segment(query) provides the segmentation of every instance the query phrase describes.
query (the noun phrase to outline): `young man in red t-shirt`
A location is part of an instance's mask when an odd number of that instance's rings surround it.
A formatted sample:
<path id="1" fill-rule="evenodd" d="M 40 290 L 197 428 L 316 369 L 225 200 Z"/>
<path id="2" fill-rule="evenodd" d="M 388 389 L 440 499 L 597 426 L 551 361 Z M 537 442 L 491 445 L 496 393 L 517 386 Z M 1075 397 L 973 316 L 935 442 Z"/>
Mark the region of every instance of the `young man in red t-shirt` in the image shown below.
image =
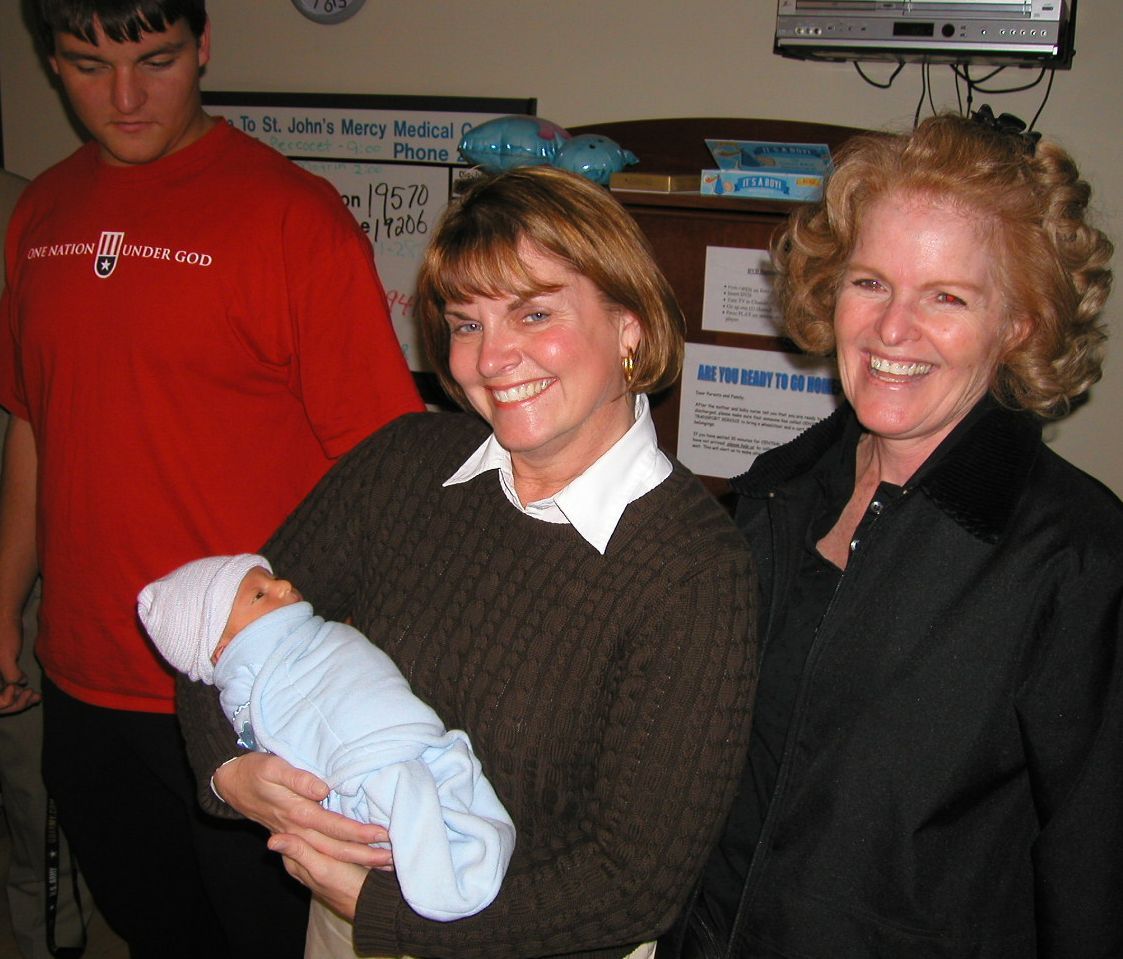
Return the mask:
<path id="1" fill-rule="evenodd" d="M 38 654 L 44 668 L 44 776 L 100 909 L 137 958 L 302 954 L 304 895 L 265 851 L 262 834 L 246 825 L 213 821 L 200 814 L 174 716 L 174 683 L 135 621 L 135 594 L 143 584 L 200 555 L 257 548 L 338 457 L 387 420 L 422 407 L 393 334 L 368 243 L 329 185 L 202 111 L 198 76 L 210 57 L 210 28 L 203 0 L 109 3 L 38 0 L 41 40 L 71 105 L 93 140 L 29 186 L 14 214 L 6 252 L 8 287 L 0 314 L 0 403 L 11 412 L 0 493 L 0 673 L 8 683 L 20 679 L 18 611 L 38 570 L 44 586 Z"/>

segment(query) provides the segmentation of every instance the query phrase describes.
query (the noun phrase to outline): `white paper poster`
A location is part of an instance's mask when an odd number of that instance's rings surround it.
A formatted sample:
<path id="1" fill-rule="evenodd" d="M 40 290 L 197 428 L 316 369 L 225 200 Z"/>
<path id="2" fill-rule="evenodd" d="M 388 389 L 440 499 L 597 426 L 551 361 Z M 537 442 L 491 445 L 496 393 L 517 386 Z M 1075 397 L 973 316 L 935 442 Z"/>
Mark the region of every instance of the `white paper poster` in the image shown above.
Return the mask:
<path id="1" fill-rule="evenodd" d="M 430 235 L 452 195 L 454 182 L 467 168 L 457 153 L 460 138 L 476 125 L 499 116 L 525 112 L 534 102 L 512 99 L 443 98 L 283 93 L 268 94 L 206 91 L 202 98 L 208 112 L 284 154 L 302 167 L 330 181 L 372 245 L 397 337 L 411 370 L 429 371 L 413 309 L 416 277 Z"/>
<path id="2" fill-rule="evenodd" d="M 713 331 L 774 336 L 781 336 L 781 319 L 773 298 L 772 284 L 774 272 L 767 250 L 723 247 L 707 247 L 702 320 L 702 329 Z"/>
<path id="3" fill-rule="evenodd" d="M 733 348 L 687 343 L 678 426 L 678 458 L 696 474 L 729 478 L 746 471 L 757 455 L 791 439 L 833 411 L 841 400 L 841 386 L 833 360 L 771 351 Z"/>

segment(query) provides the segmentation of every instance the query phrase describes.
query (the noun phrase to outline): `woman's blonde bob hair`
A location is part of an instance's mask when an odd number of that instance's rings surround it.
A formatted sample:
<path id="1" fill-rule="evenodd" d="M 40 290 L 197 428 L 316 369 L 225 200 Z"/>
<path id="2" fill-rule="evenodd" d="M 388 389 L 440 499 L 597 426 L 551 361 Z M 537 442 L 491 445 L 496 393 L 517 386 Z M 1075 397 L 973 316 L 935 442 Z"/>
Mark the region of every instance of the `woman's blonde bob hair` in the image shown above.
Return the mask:
<path id="1" fill-rule="evenodd" d="M 465 395 L 451 375 L 449 364 L 450 331 L 444 315 L 447 304 L 465 302 L 474 297 L 528 296 L 548 291 L 527 268 L 523 257 L 528 246 L 562 262 L 595 285 L 610 308 L 628 310 L 638 318 L 642 331 L 628 388 L 632 393 L 656 392 L 670 385 L 681 372 L 685 323 L 670 286 L 653 259 L 650 246 L 633 219 L 604 188 L 573 174 L 544 165 L 482 176 L 449 205 L 427 249 L 418 278 L 415 312 L 420 322 L 424 346 L 445 391 L 464 408 L 470 408 Z"/>
<path id="2" fill-rule="evenodd" d="M 789 336 L 802 348 L 821 355 L 835 350 L 834 311 L 841 280 L 860 233 L 864 213 L 874 201 L 884 198 L 923 198 L 956 206 L 980 221 L 981 228 L 994 238 L 1007 314 L 1024 334 L 1001 360 L 991 390 L 1000 403 L 1045 417 L 1060 416 L 1100 378 L 1105 331 L 1098 321 L 1111 286 L 1112 245 L 1104 234 L 1084 221 L 1091 189 L 1080 177 L 1072 158 L 1057 145 L 1041 140 L 1034 148 L 1027 138 L 952 114 L 925 119 L 911 134 L 862 134 L 842 148 L 820 204 L 799 209 L 771 245 L 778 276 L 777 291 Z"/>

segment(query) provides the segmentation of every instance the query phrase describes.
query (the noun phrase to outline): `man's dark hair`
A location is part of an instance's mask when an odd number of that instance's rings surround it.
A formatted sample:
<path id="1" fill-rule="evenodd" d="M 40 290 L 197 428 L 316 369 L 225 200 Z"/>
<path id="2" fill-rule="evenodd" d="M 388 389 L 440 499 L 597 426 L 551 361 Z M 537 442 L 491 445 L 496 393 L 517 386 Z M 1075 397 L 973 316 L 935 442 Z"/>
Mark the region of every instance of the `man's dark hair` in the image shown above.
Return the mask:
<path id="1" fill-rule="evenodd" d="M 139 41 L 144 33 L 162 32 L 181 19 L 185 19 L 196 38 L 201 37 L 206 23 L 205 0 L 38 0 L 34 5 L 40 42 L 47 55 L 53 55 L 55 32 L 68 33 L 96 45 L 95 22 L 99 24 L 107 37 L 114 42 Z"/>

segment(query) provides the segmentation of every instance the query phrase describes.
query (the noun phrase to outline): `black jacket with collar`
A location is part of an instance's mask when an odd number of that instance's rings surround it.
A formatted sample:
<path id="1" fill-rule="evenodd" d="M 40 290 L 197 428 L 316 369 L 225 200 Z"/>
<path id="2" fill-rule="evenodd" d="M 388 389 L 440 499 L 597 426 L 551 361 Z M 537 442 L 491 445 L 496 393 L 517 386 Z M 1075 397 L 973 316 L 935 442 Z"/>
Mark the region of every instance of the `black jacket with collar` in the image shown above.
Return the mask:
<path id="1" fill-rule="evenodd" d="M 956 429 L 915 483 L 868 512 L 836 592 L 818 628 L 802 674 L 775 792 L 744 889 L 730 945 L 720 954 L 731 957 L 979 957 L 1123 957 L 1123 507 L 1112 493 L 1043 446 L 1037 421 L 985 401 Z M 737 517 L 759 563 L 763 596 L 761 629 L 767 644 L 774 604 L 785 600 L 815 501 L 815 466 L 859 435 L 853 413 L 847 405 L 793 441 L 762 456 L 732 484 L 740 498 Z"/>

